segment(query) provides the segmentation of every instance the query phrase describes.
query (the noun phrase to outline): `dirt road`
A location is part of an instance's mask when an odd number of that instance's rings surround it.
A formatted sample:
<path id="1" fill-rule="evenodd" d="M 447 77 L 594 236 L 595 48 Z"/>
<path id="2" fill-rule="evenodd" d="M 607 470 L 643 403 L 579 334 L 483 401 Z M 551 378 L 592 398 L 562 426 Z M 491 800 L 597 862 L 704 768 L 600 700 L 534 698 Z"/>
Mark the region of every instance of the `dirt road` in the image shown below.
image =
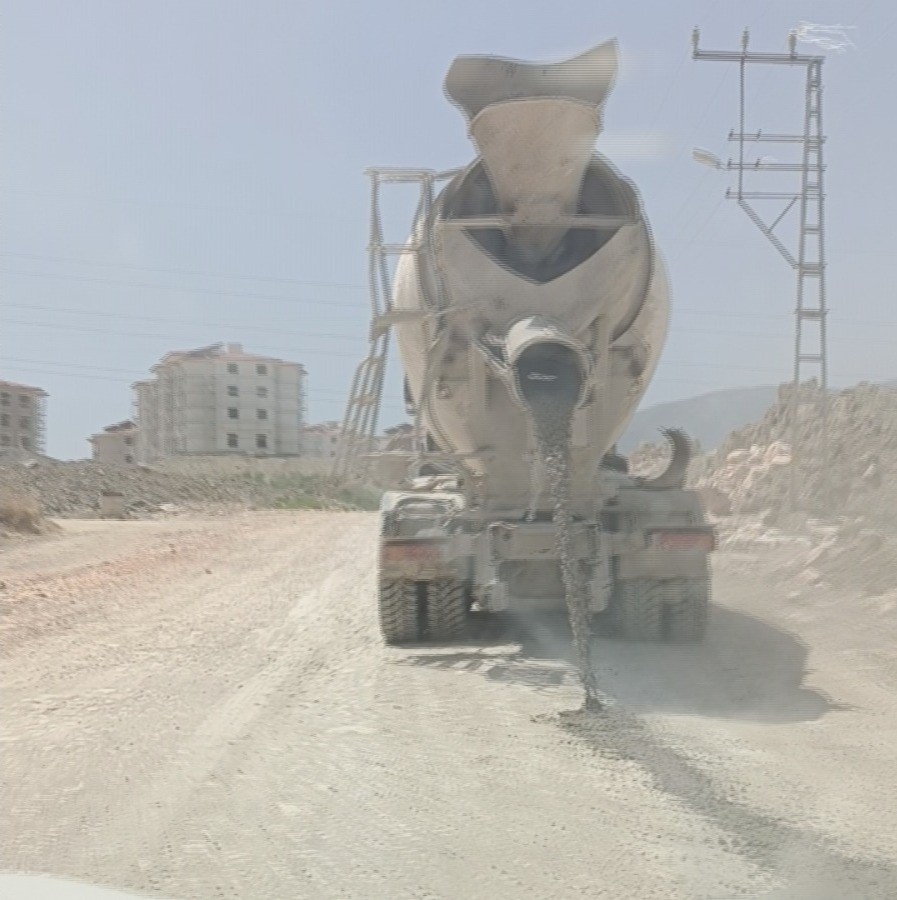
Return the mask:
<path id="1" fill-rule="evenodd" d="M 715 607 L 708 644 L 698 650 L 597 642 L 600 684 L 612 702 L 607 714 L 584 722 L 574 711 L 581 697 L 562 628 L 529 622 L 516 638 L 482 636 L 461 646 L 389 651 L 378 640 L 374 602 L 375 527 L 370 514 L 264 514 L 236 518 L 142 523 L 69 523 L 60 538 L 0 550 L 2 622 L 2 869 L 42 872 L 174 898 L 686 898 L 775 897 L 811 900 L 897 897 L 897 626 L 893 611 L 850 597 L 788 596 L 767 560 L 719 555 Z"/>

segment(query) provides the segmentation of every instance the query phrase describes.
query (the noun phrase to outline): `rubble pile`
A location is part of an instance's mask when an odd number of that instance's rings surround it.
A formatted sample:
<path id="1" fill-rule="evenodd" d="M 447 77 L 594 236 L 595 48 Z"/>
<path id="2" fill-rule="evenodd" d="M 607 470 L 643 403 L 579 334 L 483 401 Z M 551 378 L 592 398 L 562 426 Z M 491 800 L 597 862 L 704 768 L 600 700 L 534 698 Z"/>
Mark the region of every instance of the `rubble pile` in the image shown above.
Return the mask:
<path id="1" fill-rule="evenodd" d="M 782 548 L 788 561 L 782 571 L 807 590 L 825 582 L 837 587 L 858 588 L 869 594 L 887 594 L 897 587 L 897 389 L 864 384 L 830 395 L 825 426 L 819 414 L 819 388 L 812 382 L 800 387 L 798 425 L 803 458 L 800 462 L 798 509 L 791 512 L 788 501 L 791 476 L 790 405 L 794 390 L 789 384 L 780 388 L 777 402 L 760 421 L 733 431 L 717 451 L 692 457 L 687 485 L 700 493 L 707 513 L 716 524 L 722 549 Z M 631 474 L 651 477 L 662 471 L 669 459 L 670 449 L 663 443 L 641 445 L 630 457 Z M 829 503 L 823 507 L 821 438 L 823 426 L 827 431 L 829 455 Z"/>
<path id="2" fill-rule="evenodd" d="M 788 501 L 791 473 L 790 416 L 791 386 L 780 389 L 779 400 L 760 422 L 734 431 L 717 452 L 707 456 L 704 471 L 692 483 L 704 495 L 712 491 L 728 503 L 728 513 L 721 512 L 704 499 L 709 514 L 729 516 L 718 521 L 722 547 L 791 543 L 786 571 L 808 590 L 822 583 L 859 590 L 877 596 L 894 590 L 897 576 L 897 439 L 897 389 L 862 384 L 831 396 L 826 422 L 829 450 L 829 504 L 822 505 L 822 455 L 819 448 L 823 424 L 819 415 L 818 390 L 812 385 L 801 388 L 798 424 L 803 457 L 799 471 L 798 510 L 790 511 Z"/>
<path id="3" fill-rule="evenodd" d="M 727 499 L 731 512 L 743 513 L 754 513 L 773 508 L 777 511 L 786 494 L 791 461 L 790 446 L 782 441 L 774 441 L 766 446 L 755 444 L 746 449 L 742 448 L 729 451 L 721 461 L 712 456 L 707 462 L 704 473 L 695 479 L 694 486 L 699 489 L 711 489 Z"/>
<path id="4" fill-rule="evenodd" d="M 866 594 L 881 595 L 895 591 L 897 572 L 897 528 L 870 527 L 863 519 L 845 521 L 823 537 L 808 551 L 798 556 L 790 568 L 803 582 L 813 585 L 823 582 L 839 587 L 860 587 Z"/>
<path id="5" fill-rule="evenodd" d="M 39 506 L 32 497 L 8 493 L 0 496 L 0 539 L 11 534 L 40 534 L 52 530 L 51 524 L 42 516 Z"/>
<path id="6" fill-rule="evenodd" d="M 63 518 L 91 518 L 99 515 L 102 495 L 116 492 L 122 495 L 126 518 L 139 518 L 179 511 L 203 511 L 212 508 L 236 508 L 349 509 L 376 508 L 377 498 L 372 492 L 359 488 L 348 489 L 323 476 L 297 475 L 272 476 L 239 474 L 221 475 L 191 475 L 161 472 L 147 467 L 114 467 L 89 461 L 61 462 L 45 458 L 32 458 L 27 461 L 0 461 L 0 497 L 26 497 L 34 500 L 44 516 Z"/>
<path id="7" fill-rule="evenodd" d="M 818 408 L 818 390 L 812 385 L 803 386 L 800 400 L 798 425 L 803 457 L 800 463 L 798 507 L 803 511 L 863 519 L 867 527 L 893 527 L 897 505 L 897 390 L 865 384 L 833 394 L 828 404 L 827 422 L 823 425 Z M 707 458 L 705 471 L 694 480 L 695 487 L 711 487 L 728 496 L 734 513 L 765 513 L 767 521 L 782 524 L 787 520 L 787 500 L 791 474 L 790 418 L 791 386 L 780 387 L 779 400 L 760 422 L 734 431 L 720 449 Z M 823 426 L 828 436 L 830 500 L 827 509 L 821 509 L 822 463 L 820 448 Z"/>

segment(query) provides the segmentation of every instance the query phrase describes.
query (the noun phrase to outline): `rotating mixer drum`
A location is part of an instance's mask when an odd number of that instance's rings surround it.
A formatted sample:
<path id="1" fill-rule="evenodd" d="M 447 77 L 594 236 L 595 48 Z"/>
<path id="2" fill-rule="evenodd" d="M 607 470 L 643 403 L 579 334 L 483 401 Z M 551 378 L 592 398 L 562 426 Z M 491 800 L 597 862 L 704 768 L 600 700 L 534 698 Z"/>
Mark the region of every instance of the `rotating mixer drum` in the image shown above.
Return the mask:
<path id="1" fill-rule="evenodd" d="M 623 431 L 653 374 L 666 333 L 669 306 L 667 282 L 634 186 L 592 148 L 600 133 L 602 106 L 613 84 L 617 63 L 616 42 L 609 42 L 563 64 L 536 66 L 478 57 L 456 59 L 446 79 L 446 92 L 465 114 L 479 156 L 446 185 L 429 211 L 416 222 L 410 241 L 425 249 L 402 257 L 397 268 L 393 301 L 395 309 L 428 313 L 424 320 L 395 326 L 411 404 L 420 408 L 427 433 L 440 449 L 466 455 L 466 470 L 484 479 L 492 502 L 515 508 L 529 489 L 534 438 L 521 386 L 518 360 L 566 361 L 578 373 L 580 395 L 573 430 L 573 478 L 575 490 L 587 493 L 601 459 Z M 544 381 L 545 390 L 561 382 Z"/>

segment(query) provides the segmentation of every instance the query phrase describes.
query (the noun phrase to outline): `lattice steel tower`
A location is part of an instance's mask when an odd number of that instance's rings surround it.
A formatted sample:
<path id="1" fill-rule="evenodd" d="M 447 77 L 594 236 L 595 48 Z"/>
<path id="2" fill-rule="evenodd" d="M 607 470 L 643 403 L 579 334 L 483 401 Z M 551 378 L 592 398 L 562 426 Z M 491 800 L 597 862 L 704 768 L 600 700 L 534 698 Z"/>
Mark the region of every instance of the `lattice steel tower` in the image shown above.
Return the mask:
<path id="1" fill-rule="evenodd" d="M 769 240 L 796 273 L 795 336 L 792 391 L 790 401 L 791 472 L 789 504 L 793 510 L 798 506 L 801 469 L 806 463 L 799 426 L 801 387 L 804 377 L 818 377 L 819 387 L 816 396 L 820 427 L 819 432 L 821 467 L 819 506 L 827 511 L 829 502 L 829 458 L 827 428 L 828 382 L 824 219 L 823 160 L 822 89 L 821 73 L 824 56 L 796 53 L 797 33 L 790 33 L 787 54 L 749 52 L 749 33 L 745 28 L 740 51 L 699 50 L 699 30 L 695 28 L 692 35 L 693 59 L 739 63 L 740 76 L 739 131 L 730 131 L 728 140 L 738 144 L 738 160 L 723 163 L 705 151 L 694 150 L 695 160 L 718 168 L 737 171 L 737 190 L 728 189 L 725 197 L 737 200 L 739 205 Z M 748 63 L 799 66 L 806 68 L 804 117 L 802 133 L 745 132 L 745 86 L 746 68 Z M 782 172 L 800 174 L 800 189 L 794 192 L 745 190 L 745 173 Z M 801 145 L 801 161 L 784 163 L 745 159 L 746 144 Z M 796 204 L 800 208 L 797 252 L 791 252 L 773 231 Z M 769 226 L 751 205 L 750 200 L 783 200 L 786 206 Z"/>

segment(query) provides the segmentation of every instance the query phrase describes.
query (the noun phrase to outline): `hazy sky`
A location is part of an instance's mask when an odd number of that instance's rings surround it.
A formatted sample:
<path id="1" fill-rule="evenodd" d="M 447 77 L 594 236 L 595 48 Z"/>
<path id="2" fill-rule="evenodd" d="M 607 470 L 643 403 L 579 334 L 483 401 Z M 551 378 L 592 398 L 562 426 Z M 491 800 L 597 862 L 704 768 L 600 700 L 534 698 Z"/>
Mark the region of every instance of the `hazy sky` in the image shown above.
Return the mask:
<path id="1" fill-rule="evenodd" d="M 703 47 L 736 49 L 744 25 L 751 27 L 753 49 L 784 51 L 788 29 L 802 21 L 853 26 L 854 50 L 828 54 L 824 68 L 832 383 L 897 377 L 897 291 L 892 260 L 897 202 L 894 174 L 897 7 L 889 0 L 830 2 L 699 0 L 612 3 L 515 0 L 319 2 L 292 0 L 156 0 L 152 2 L 5 0 L 0 9 L 0 377 L 40 385 L 49 392 L 49 453 L 63 457 L 88 456 L 87 435 L 131 414 L 131 385 L 167 350 L 237 340 L 248 350 L 300 361 L 307 366 L 310 421 L 341 417 L 352 369 L 365 352 L 369 307 L 365 285 L 368 185 L 362 171 L 370 164 L 451 168 L 473 157 L 462 117 L 442 96 L 443 76 L 456 54 L 496 53 L 523 59 L 561 59 L 615 36 L 620 41 L 624 68 L 606 109 L 602 148 L 637 185 L 672 274 L 674 309 L 670 339 L 646 403 L 688 396 L 717 388 L 789 380 L 792 352 L 793 274 L 735 203 L 723 199 L 729 176 L 694 164 L 689 153 L 695 144 L 728 155 L 727 133 L 737 122 L 737 66 L 690 60 L 690 29 L 700 23 Z M 749 71 L 747 128 L 795 131 L 802 125 L 803 86 L 800 72 L 766 66 Z M 383 425 L 402 420 L 399 367 L 392 360 Z M 798 220 L 788 218 L 781 233 L 790 238 Z"/>

